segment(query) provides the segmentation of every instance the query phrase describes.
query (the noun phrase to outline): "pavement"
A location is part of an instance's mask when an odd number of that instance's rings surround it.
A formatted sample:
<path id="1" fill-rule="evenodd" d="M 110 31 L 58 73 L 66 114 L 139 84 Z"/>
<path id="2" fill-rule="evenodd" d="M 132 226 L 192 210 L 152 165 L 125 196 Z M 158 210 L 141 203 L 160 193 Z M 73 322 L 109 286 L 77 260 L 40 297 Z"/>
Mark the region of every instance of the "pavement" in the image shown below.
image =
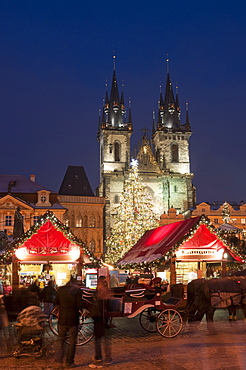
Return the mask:
<path id="1" fill-rule="evenodd" d="M 176 370 L 246 370 L 246 325 L 239 310 L 238 321 L 229 324 L 227 310 L 220 309 L 216 311 L 215 318 L 216 335 L 209 334 L 204 319 L 197 328 L 192 324 L 184 326 L 180 334 L 173 338 L 164 338 L 157 333 L 148 333 L 141 328 L 138 317 L 130 319 L 126 318 L 117 318 L 113 320 L 115 327 L 111 329 L 111 337 L 113 364 L 109 367 L 113 370 L 155 370 L 159 369 Z M 52 333 L 47 325 L 45 329 L 45 341 L 47 345 L 47 354 L 41 358 L 28 357 L 14 358 L 12 353 L 16 343 L 16 335 L 15 330 L 11 325 L 0 332 L 0 369 L 9 370 L 25 369 L 42 370 L 65 369 L 65 367 L 56 364 L 54 360 L 58 344 L 58 338 Z M 92 339 L 88 344 L 77 347 L 75 360 L 77 365 L 75 369 L 80 370 L 88 369 L 94 353 L 94 343 Z"/>

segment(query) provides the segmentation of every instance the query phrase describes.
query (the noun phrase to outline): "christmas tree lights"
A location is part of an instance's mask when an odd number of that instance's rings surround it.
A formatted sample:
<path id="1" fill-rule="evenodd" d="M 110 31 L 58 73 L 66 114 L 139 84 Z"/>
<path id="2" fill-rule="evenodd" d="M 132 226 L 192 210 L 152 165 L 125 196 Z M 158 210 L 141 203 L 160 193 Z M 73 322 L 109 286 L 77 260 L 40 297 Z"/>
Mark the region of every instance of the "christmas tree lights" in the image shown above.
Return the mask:
<path id="1" fill-rule="evenodd" d="M 159 221 L 152 209 L 153 207 L 149 198 L 145 192 L 144 185 L 139 176 L 137 160 L 131 160 L 131 167 L 129 177 L 125 179 L 121 198 L 120 205 L 113 210 L 113 219 L 114 223 L 111 228 L 111 235 L 106 241 L 107 252 L 105 258 L 106 263 L 114 264 L 136 243 L 147 230 L 155 228 L 159 226 Z"/>

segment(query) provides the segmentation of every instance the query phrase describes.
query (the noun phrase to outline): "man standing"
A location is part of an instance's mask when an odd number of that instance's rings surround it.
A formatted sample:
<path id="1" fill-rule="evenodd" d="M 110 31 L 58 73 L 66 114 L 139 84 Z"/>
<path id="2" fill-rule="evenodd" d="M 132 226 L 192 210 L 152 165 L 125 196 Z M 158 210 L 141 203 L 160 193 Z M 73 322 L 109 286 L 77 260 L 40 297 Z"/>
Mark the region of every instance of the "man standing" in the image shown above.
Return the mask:
<path id="1" fill-rule="evenodd" d="M 119 281 L 115 274 L 112 274 L 111 278 L 110 279 L 110 287 L 113 288 L 118 287 L 119 285 Z"/>
<path id="2" fill-rule="evenodd" d="M 54 302 L 55 305 L 59 305 L 59 309 L 58 328 L 60 339 L 60 346 L 58 355 L 57 360 L 58 363 L 62 363 L 65 356 L 65 341 L 68 335 L 69 339 L 69 343 L 66 355 L 65 363 L 68 368 L 76 367 L 74 361 L 79 321 L 79 311 L 82 307 L 82 293 L 80 289 L 76 286 L 76 280 L 72 278 L 66 285 L 59 288 Z"/>

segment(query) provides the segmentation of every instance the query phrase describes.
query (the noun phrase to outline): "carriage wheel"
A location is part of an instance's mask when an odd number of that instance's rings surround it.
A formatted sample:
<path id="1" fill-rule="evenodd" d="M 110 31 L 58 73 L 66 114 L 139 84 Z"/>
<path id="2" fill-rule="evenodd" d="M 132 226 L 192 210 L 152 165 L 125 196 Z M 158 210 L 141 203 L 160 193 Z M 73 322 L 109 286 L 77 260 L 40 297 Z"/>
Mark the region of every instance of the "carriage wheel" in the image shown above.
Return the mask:
<path id="1" fill-rule="evenodd" d="M 156 321 L 159 314 L 159 313 L 160 312 L 153 307 L 149 307 L 151 308 L 147 308 L 141 312 L 139 319 L 141 327 L 145 330 L 149 332 L 156 332 L 157 330 Z"/>
<path id="2" fill-rule="evenodd" d="M 156 321 L 156 326 L 159 333 L 160 334 L 164 337 L 165 337 L 169 338 L 174 337 L 179 334 L 182 328 L 182 318 L 179 312 L 173 309 L 166 309 L 159 314 Z"/>
<path id="3" fill-rule="evenodd" d="M 79 326 L 76 346 L 80 346 L 85 344 L 91 340 L 93 336 L 93 331 L 94 327 L 93 320 L 89 317 L 89 313 L 87 310 L 83 309 L 81 313 Z M 58 330 L 58 322 L 59 308 L 57 305 L 52 311 L 49 318 L 49 325 L 51 330 L 54 334 L 58 336 L 59 335 Z M 66 343 L 70 342 L 67 338 Z"/>
<path id="4" fill-rule="evenodd" d="M 54 334 L 58 336 L 59 335 L 58 330 L 58 323 L 59 307 L 57 306 L 55 306 L 51 312 L 49 318 L 49 326 L 51 330 Z"/>
<path id="5" fill-rule="evenodd" d="M 76 345 L 80 346 L 85 344 L 89 342 L 92 338 L 94 334 L 94 323 L 92 319 L 89 315 L 89 311 L 88 311 L 85 309 L 83 309 L 83 310 L 80 317 L 80 321 L 77 339 L 77 343 Z"/>

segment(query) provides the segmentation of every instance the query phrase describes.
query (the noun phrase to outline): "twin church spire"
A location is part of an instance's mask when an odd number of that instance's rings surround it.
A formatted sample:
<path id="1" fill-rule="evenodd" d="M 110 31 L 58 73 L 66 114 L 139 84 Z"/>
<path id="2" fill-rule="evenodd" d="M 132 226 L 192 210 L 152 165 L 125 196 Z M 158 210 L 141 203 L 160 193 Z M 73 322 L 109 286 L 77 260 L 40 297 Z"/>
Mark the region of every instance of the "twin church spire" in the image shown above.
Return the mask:
<path id="1" fill-rule="evenodd" d="M 166 84 L 164 97 L 161 90 L 158 105 L 157 123 L 153 118 L 153 126 L 152 130 L 154 134 L 155 131 L 184 131 L 190 131 L 190 127 L 188 111 L 188 104 L 186 104 L 186 121 L 182 125 L 180 121 L 181 111 L 179 101 L 178 90 L 176 87 L 176 96 L 174 96 L 169 70 L 168 59 L 167 60 L 167 69 Z M 102 116 L 99 117 L 99 130 L 101 129 L 132 130 L 132 121 L 131 102 L 129 101 L 128 115 L 126 113 L 126 109 L 124 101 L 124 92 L 122 91 L 120 96 L 117 81 L 115 63 L 115 56 L 113 57 L 114 65 L 110 96 L 106 90 L 105 98 L 102 112 Z"/>
<path id="2" fill-rule="evenodd" d="M 124 100 L 124 95 L 123 91 L 119 95 L 119 90 L 117 81 L 115 65 L 115 56 L 114 59 L 114 66 L 113 75 L 110 93 L 110 97 L 106 89 L 105 99 L 102 113 L 102 117 L 99 123 L 101 127 L 98 129 L 113 129 L 128 130 L 132 130 L 132 122 L 131 107 L 129 102 L 128 120 L 126 116 L 126 110 Z"/>
<path id="3" fill-rule="evenodd" d="M 167 72 L 165 94 L 164 99 L 163 99 L 161 90 L 160 92 L 160 96 L 158 112 L 157 125 L 157 130 L 164 131 L 190 131 L 190 128 L 188 112 L 188 103 L 186 106 L 186 122 L 182 125 L 180 121 L 181 112 L 178 93 L 178 89 L 176 86 L 176 96 L 174 97 L 173 89 L 170 76 L 168 63 L 169 61 L 167 58 Z"/>

